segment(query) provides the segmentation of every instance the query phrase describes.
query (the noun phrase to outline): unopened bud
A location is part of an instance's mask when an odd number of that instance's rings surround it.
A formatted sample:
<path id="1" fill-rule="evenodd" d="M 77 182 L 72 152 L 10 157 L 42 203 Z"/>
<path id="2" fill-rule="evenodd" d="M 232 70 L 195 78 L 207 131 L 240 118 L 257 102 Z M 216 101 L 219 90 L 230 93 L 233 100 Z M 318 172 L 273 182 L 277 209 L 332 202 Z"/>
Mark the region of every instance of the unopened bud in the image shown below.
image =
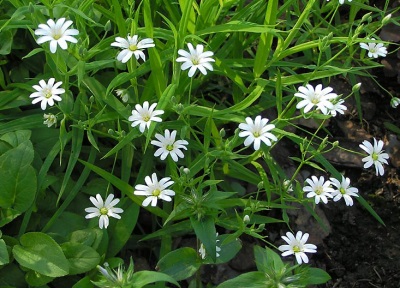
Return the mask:
<path id="1" fill-rule="evenodd" d="M 249 215 L 245 215 L 243 219 L 243 221 L 246 225 L 247 224 L 250 222 L 250 218 Z"/>
<path id="2" fill-rule="evenodd" d="M 183 173 L 187 174 L 186 175 L 190 174 L 190 169 L 188 168 L 184 168 L 183 171 Z"/>
<path id="3" fill-rule="evenodd" d="M 223 139 L 226 135 L 226 133 L 224 128 L 222 128 L 219 132 L 219 134 Z"/>
<path id="4" fill-rule="evenodd" d="M 263 189 L 264 187 L 264 182 L 262 181 L 260 182 L 259 182 L 257 186 L 259 190 L 260 189 Z"/>
<path id="5" fill-rule="evenodd" d="M 392 15 L 390 14 L 386 15 L 382 20 L 382 24 L 383 26 L 387 24 L 390 20 Z"/>
<path id="6" fill-rule="evenodd" d="M 332 144 L 333 148 L 335 148 L 339 146 L 339 141 L 334 141 Z"/>
<path id="7" fill-rule="evenodd" d="M 392 108 L 396 108 L 400 103 L 400 99 L 396 97 L 393 97 L 390 102 L 390 104 Z"/>
<path id="8" fill-rule="evenodd" d="M 108 20 L 105 25 L 104 28 L 105 32 L 109 32 L 111 29 L 111 24 L 110 20 Z"/>
<path id="9" fill-rule="evenodd" d="M 364 14 L 361 20 L 361 22 L 365 22 L 366 21 L 370 22 L 370 16 L 372 12 L 370 12 L 365 14 Z"/>
<path id="10" fill-rule="evenodd" d="M 353 93 L 359 91 L 361 86 L 361 82 L 356 84 L 352 87 L 352 91 Z"/>

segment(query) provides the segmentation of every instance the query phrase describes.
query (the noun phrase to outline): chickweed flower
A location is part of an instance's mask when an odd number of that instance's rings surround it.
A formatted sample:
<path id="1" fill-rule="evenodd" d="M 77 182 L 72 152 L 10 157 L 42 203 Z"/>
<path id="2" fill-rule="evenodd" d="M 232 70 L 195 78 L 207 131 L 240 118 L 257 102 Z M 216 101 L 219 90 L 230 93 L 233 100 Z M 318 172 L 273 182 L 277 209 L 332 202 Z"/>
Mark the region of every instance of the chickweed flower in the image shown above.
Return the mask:
<path id="1" fill-rule="evenodd" d="M 334 117 L 336 117 L 338 113 L 343 115 L 345 110 L 347 110 L 347 108 L 344 104 L 343 106 L 344 100 L 340 99 L 335 103 L 333 103 L 333 108 L 331 109 L 329 109 L 328 113 L 330 114 Z"/>
<path id="2" fill-rule="evenodd" d="M 344 199 L 347 206 L 351 206 L 353 205 L 353 201 L 352 196 L 357 197 L 358 197 L 358 189 L 354 187 L 350 187 L 350 179 L 343 176 L 342 177 L 341 181 L 338 180 L 334 178 L 330 178 L 331 184 L 336 187 L 331 195 L 335 198 L 332 200 L 336 202 L 343 198 Z"/>
<path id="3" fill-rule="evenodd" d="M 79 31 L 76 29 L 68 29 L 74 22 L 70 20 L 66 20 L 65 18 L 60 18 L 55 23 L 53 19 L 49 19 L 46 24 L 39 24 L 39 28 L 34 31 L 35 35 L 42 36 L 37 39 L 37 43 L 40 44 L 50 41 L 50 49 L 51 53 L 55 53 L 57 49 L 57 45 L 59 45 L 61 49 L 66 50 L 68 47 L 67 42 L 77 43 L 77 39 L 73 37 L 79 34 Z"/>
<path id="4" fill-rule="evenodd" d="M 180 149 L 188 150 L 186 146 L 189 143 L 185 140 L 179 140 L 175 141 L 176 135 L 178 131 L 174 130 L 170 133 L 170 131 L 166 128 L 164 136 L 158 133 L 154 136 L 159 140 L 152 140 L 151 143 L 155 146 L 160 147 L 154 154 L 155 157 L 161 156 L 159 158 L 164 161 L 169 154 L 176 163 L 179 158 L 184 158 L 184 154 Z"/>
<path id="5" fill-rule="evenodd" d="M 383 43 L 360 43 L 360 47 L 367 50 L 368 52 L 368 57 L 378 58 L 380 56 L 384 57 L 387 55 L 387 51 L 386 47 L 384 47 Z M 371 40 L 376 40 L 373 38 L 371 38 Z"/>
<path id="6" fill-rule="evenodd" d="M 117 60 L 125 63 L 134 55 L 137 61 L 140 57 L 145 62 L 145 55 L 143 52 L 144 49 L 152 47 L 155 47 L 154 41 L 150 38 L 146 38 L 140 41 L 137 34 L 131 37 L 128 33 L 127 38 L 117 37 L 115 38 L 115 42 L 112 43 L 111 46 L 118 47 L 124 49 L 117 55 Z"/>
<path id="7" fill-rule="evenodd" d="M 31 93 L 30 98 L 36 98 L 32 100 L 32 104 L 37 104 L 35 103 L 41 102 L 41 110 L 45 110 L 48 104 L 49 106 L 53 106 L 55 102 L 53 101 L 60 101 L 63 99 L 58 95 L 65 93 L 65 90 L 62 88 L 58 88 L 62 83 L 63 82 L 59 82 L 55 83 L 55 78 L 50 78 L 47 84 L 44 79 L 39 81 L 39 85 L 35 85 L 31 86 L 38 92 Z"/>
<path id="8" fill-rule="evenodd" d="M 319 179 L 315 176 L 312 176 L 311 179 L 309 178 L 305 180 L 310 186 L 305 186 L 303 189 L 304 192 L 308 192 L 306 196 L 309 198 L 315 197 L 315 203 L 318 204 L 322 199 L 322 202 L 326 204 L 328 203 L 328 199 L 326 198 L 332 198 L 332 197 L 331 193 L 334 192 L 334 189 L 330 187 L 331 184 L 329 180 L 325 181 L 323 176 L 322 175 Z"/>
<path id="9" fill-rule="evenodd" d="M 276 136 L 269 132 L 270 131 L 275 128 L 274 124 L 267 124 L 269 120 L 267 118 L 263 118 L 262 119 L 260 115 L 255 118 L 254 122 L 250 117 L 245 118 L 246 123 L 239 124 L 239 128 L 243 130 L 239 133 L 239 137 L 247 137 L 244 142 L 244 146 L 248 146 L 254 143 L 254 149 L 259 150 L 261 145 L 261 141 L 265 143 L 268 147 L 272 145 L 271 140 L 276 141 L 278 140 Z"/>
<path id="10" fill-rule="evenodd" d="M 363 158 L 362 161 L 367 163 L 364 164 L 364 168 L 368 168 L 375 164 L 376 174 L 378 177 L 378 174 L 382 176 L 384 175 L 384 169 L 382 164 L 388 164 L 387 159 L 389 159 L 389 155 L 387 153 L 383 153 L 382 147 L 383 149 L 384 142 L 381 140 L 377 141 L 374 137 L 374 145 L 373 145 L 365 139 L 359 146 L 362 149 L 367 153 L 369 154 L 368 156 Z"/>
<path id="11" fill-rule="evenodd" d="M 131 127 L 135 127 L 139 125 L 139 129 L 142 134 L 147 126 L 148 129 L 152 121 L 158 122 L 162 122 L 162 119 L 157 115 L 161 115 L 165 112 L 162 110 L 154 110 L 157 105 L 157 103 L 153 103 L 149 108 L 149 102 L 145 101 L 142 107 L 139 103 L 135 105 L 136 110 L 132 110 L 132 115 L 127 119 L 132 122 Z"/>
<path id="12" fill-rule="evenodd" d="M 99 229 L 107 228 L 109 224 L 109 217 L 113 217 L 121 220 L 121 216 L 117 214 L 124 212 L 123 209 L 114 207 L 115 205 L 119 203 L 120 199 L 116 198 L 115 199 L 113 194 L 108 195 L 108 196 L 104 202 L 100 194 L 97 194 L 95 199 L 92 195 L 89 199 L 93 203 L 94 207 L 85 208 L 85 212 L 90 213 L 84 217 L 88 219 L 96 217 L 99 217 Z"/>
<path id="13" fill-rule="evenodd" d="M 400 103 L 400 99 L 396 97 L 393 97 L 390 102 L 390 104 L 392 108 L 396 108 Z"/>
<path id="14" fill-rule="evenodd" d="M 153 173 L 151 177 L 147 176 L 145 178 L 146 185 L 139 184 L 135 186 L 134 195 L 147 196 L 142 203 L 144 207 L 148 206 L 151 202 L 151 206 L 156 206 L 158 199 L 160 199 L 169 202 L 173 199 L 170 197 L 175 195 L 174 190 L 166 189 L 174 183 L 174 181 L 170 181 L 171 178 L 169 177 L 162 178 L 160 181 L 158 181 L 156 173 Z"/>
<path id="15" fill-rule="evenodd" d="M 121 263 L 117 269 L 111 269 L 107 262 L 104 263 L 104 267 L 97 265 L 97 268 L 102 275 L 98 282 L 92 282 L 98 287 L 106 288 L 111 287 L 126 287 L 133 283 L 134 270 L 134 266 L 131 258 L 129 267 L 125 270 Z"/>
<path id="16" fill-rule="evenodd" d="M 279 246 L 278 248 L 282 253 L 283 257 L 291 255 L 295 255 L 297 263 L 300 264 L 309 262 L 308 255 L 307 257 L 306 253 L 316 253 L 317 247 L 313 244 L 306 244 L 309 237 L 309 233 L 304 233 L 304 236 L 302 231 L 298 231 L 295 238 L 293 233 L 287 231 L 286 236 L 280 236 L 287 244 Z"/>
<path id="17" fill-rule="evenodd" d="M 48 114 L 44 114 L 43 117 L 45 120 L 43 123 L 43 124 L 47 125 L 48 128 L 52 126 L 57 124 L 57 118 L 54 114 L 50 113 Z"/>
<path id="18" fill-rule="evenodd" d="M 197 45 L 195 50 L 191 43 L 188 43 L 189 52 L 182 49 L 178 50 L 178 54 L 182 56 L 176 59 L 177 62 L 184 62 L 181 67 L 182 70 L 186 70 L 190 67 L 188 75 L 190 78 L 194 75 L 197 69 L 203 74 L 206 75 L 208 70 L 213 71 L 213 67 L 210 62 L 214 62 L 216 61 L 210 57 L 214 55 L 214 53 L 210 51 L 203 52 L 204 46 L 200 44 Z"/>
<path id="19" fill-rule="evenodd" d="M 299 92 L 295 93 L 294 96 L 302 98 L 303 99 L 296 106 L 297 109 L 300 109 L 304 107 L 304 113 L 309 112 L 315 106 L 317 110 L 319 109 L 323 114 L 327 115 L 329 110 L 331 110 L 335 107 L 331 101 L 331 99 L 337 98 L 338 95 L 335 93 L 330 93 L 334 90 L 330 87 L 327 87 L 323 89 L 321 84 L 319 84 L 314 88 L 312 85 L 308 84 L 305 86 L 307 87 L 301 86 L 298 89 Z"/>

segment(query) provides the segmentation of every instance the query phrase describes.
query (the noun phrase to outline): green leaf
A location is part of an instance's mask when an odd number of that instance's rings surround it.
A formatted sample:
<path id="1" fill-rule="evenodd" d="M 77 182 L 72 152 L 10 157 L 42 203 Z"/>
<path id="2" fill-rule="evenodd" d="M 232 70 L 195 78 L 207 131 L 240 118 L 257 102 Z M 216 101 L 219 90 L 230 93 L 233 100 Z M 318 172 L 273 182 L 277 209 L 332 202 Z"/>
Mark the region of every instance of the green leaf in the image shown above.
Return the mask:
<path id="1" fill-rule="evenodd" d="M 4 240 L 2 239 L 0 239 L 0 265 L 4 265 L 9 263 L 9 255 L 7 250 L 7 246 Z"/>
<path id="2" fill-rule="evenodd" d="M 107 254 L 107 258 L 115 256 L 123 247 L 129 239 L 132 233 L 132 232 L 136 225 L 140 210 L 140 206 L 133 204 L 130 200 L 125 202 L 126 205 L 122 206 L 124 211 L 122 216 L 120 220 L 118 220 L 112 233 L 110 233 L 110 240 L 108 249 Z M 125 206 L 130 205 L 127 207 Z"/>
<path id="3" fill-rule="evenodd" d="M 73 231 L 70 236 L 69 241 L 69 242 L 82 244 L 87 246 L 91 246 L 94 242 L 95 241 L 97 236 L 96 232 L 96 228 L 90 228 L 88 229 Z"/>
<path id="4" fill-rule="evenodd" d="M 317 268 L 309 268 L 309 272 L 307 284 L 312 285 L 323 284 L 330 280 L 331 278 L 329 274 L 325 271 L 321 269 Z"/>
<path id="5" fill-rule="evenodd" d="M 33 203 L 37 188 L 37 180 L 34 168 L 30 165 L 33 160 L 34 153 L 31 141 L 24 141 L 15 148 L 7 151 L 2 155 L 0 157 L 0 181 L 1 185 L 0 202 L 1 213 L 0 216 L 0 227 L 12 221 L 16 217 L 27 210 Z"/>
<path id="6" fill-rule="evenodd" d="M 257 272 L 250 272 L 242 274 L 241 275 L 237 277 L 224 282 L 221 284 L 216 287 L 218 288 L 244 288 L 242 287 L 251 288 L 266 288 L 266 279 L 263 272 L 255 271 Z"/>
<path id="7" fill-rule="evenodd" d="M 84 273 L 96 267 L 100 262 L 100 255 L 92 248 L 88 246 L 78 243 L 71 242 L 67 242 L 60 245 L 66 257 L 69 262 L 69 268 L 70 266 L 69 274 L 71 275 Z"/>
<path id="8" fill-rule="evenodd" d="M 204 216 L 199 220 L 194 217 L 191 217 L 190 220 L 196 235 L 203 244 L 206 250 L 208 256 L 214 261 L 216 261 L 216 230 L 214 220 L 211 216 Z"/>
<path id="9" fill-rule="evenodd" d="M 25 279 L 27 283 L 31 286 L 37 287 L 38 286 L 42 286 L 50 282 L 55 278 L 43 275 L 32 270 L 29 270 L 26 274 Z"/>
<path id="10" fill-rule="evenodd" d="M 170 252 L 160 259 L 160 260 L 157 264 L 159 271 L 168 275 L 172 277 L 178 281 L 186 279 L 191 276 L 194 275 L 201 265 L 201 262 L 197 253 L 193 248 L 185 247 Z"/>
<path id="11" fill-rule="evenodd" d="M 173 278 L 166 274 L 158 272 L 152 271 L 139 271 L 134 274 L 132 278 L 132 283 L 134 283 L 132 287 L 133 288 L 141 288 L 146 285 L 151 283 L 160 282 L 167 282 L 172 283 L 177 286 L 180 287 L 180 285 Z"/>
<path id="12" fill-rule="evenodd" d="M 69 272 L 69 263 L 64 254 L 60 246 L 48 235 L 40 232 L 31 232 L 23 235 L 20 239 L 21 245 L 15 245 L 12 251 L 15 258 L 19 264 L 46 276 L 53 277 L 58 277 L 67 275 Z"/>
<path id="13" fill-rule="evenodd" d="M 10 54 L 13 41 L 13 33 L 10 31 L 4 31 L 0 32 L 0 55 L 6 55 Z"/>
<path id="14" fill-rule="evenodd" d="M 266 272 L 269 270 L 277 271 L 281 271 L 284 267 L 284 264 L 279 255 L 269 248 L 265 247 L 266 248 L 263 248 L 259 246 L 254 246 L 254 251 L 255 261 L 257 266 L 257 270 L 262 272 Z"/>

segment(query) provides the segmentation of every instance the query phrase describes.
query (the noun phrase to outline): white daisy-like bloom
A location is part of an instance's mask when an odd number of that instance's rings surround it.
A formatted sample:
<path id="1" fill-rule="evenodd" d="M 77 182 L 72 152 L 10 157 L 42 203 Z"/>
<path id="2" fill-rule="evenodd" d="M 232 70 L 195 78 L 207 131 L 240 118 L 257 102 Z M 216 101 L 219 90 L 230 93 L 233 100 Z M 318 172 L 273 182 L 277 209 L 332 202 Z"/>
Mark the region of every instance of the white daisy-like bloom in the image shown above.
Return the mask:
<path id="1" fill-rule="evenodd" d="M 204 260 L 206 258 L 207 254 L 206 250 L 203 244 L 202 242 L 198 251 L 200 255 L 200 257 Z M 217 253 L 221 251 L 221 248 L 218 246 L 216 246 L 216 257 L 217 259 L 220 255 L 221 254 Z M 216 241 L 217 245 L 219 241 L 221 241 L 217 239 Z M 216 233 L 216 237 L 218 237 L 218 233 Z"/>
<path id="2" fill-rule="evenodd" d="M 331 193 L 335 190 L 329 186 L 331 185 L 331 184 L 329 180 L 325 181 L 324 177 L 322 175 L 319 179 L 315 176 L 312 176 L 310 180 L 308 177 L 305 181 L 311 186 L 305 186 L 303 189 L 304 192 L 308 192 L 306 196 L 308 197 L 306 198 L 311 198 L 315 197 L 315 203 L 318 204 L 322 200 L 323 203 L 327 204 L 328 202 L 328 198 L 332 198 L 332 194 Z"/>
<path id="3" fill-rule="evenodd" d="M 316 253 L 317 246 L 313 244 L 306 244 L 309 237 L 309 233 L 304 233 L 304 236 L 302 231 L 298 231 L 295 237 L 293 233 L 287 231 L 286 236 L 280 236 L 287 244 L 279 246 L 278 248 L 282 253 L 283 257 L 291 255 L 295 255 L 298 264 L 307 263 L 309 262 L 308 255 L 307 257 L 306 253 Z"/>
<path id="4" fill-rule="evenodd" d="M 390 102 L 390 104 L 392 108 L 396 108 L 400 103 L 400 99 L 396 97 L 393 97 Z"/>
<path id="5" fill-rule="evenodd" d="M 275 124 L 266 124 L 270 121 L 266 118 L 262 118 L 260 115 L 255 118 L 254 122 L 249 116 L 245 118 L 246 123 L 239 124 L 239 128 L 243 130 L 239 133 L 239 137 L 247 137 L 244 142 L 244 144 L 246 147 L 254 143 L 253 147 L 255 150 L 259 150 L 261 145 L 261 141 L 265 143 L 268 147 L 272 145 L 271 140 L 276 141 L 278 140 L 276 136 L 269 132 L 270 131 L 275 128 Z"/>
<path id="6" fill-rule="evenodd" d="M 388 164 L 387 159 L 389 159 L 389 155 L 388 154 L 383 152 L 382 147 L 383 149 L 384 142 L 381 140 L 377 141 L 374 137 L 374 145 L 373 145 L 365 139 L 359 146 L 362 149 L 367 153 L 369 154 L 368 156 L 363 158 L 362 161 L 367 163 L 364 164 L 364 168 L 368 168 L 372 166 L 373 165 L 375 165 L 376 173 L 377 177 L 379 175 L 383 176 L 384 174 L 384 168 L 382 164 Z"/>
<path id="7" fill-rule="evenodd" d="M 50 41 L 50 49 L 51 53 L 55 53 L 57 49 L 57 45 L 59 45 L 61 49 L 66 50 L 68 47 L 67 42 L 78 43 L 77 39 L 73 37 L 79 34 L 79 31 L 76 29 L 68 29 L 74 22 L 70 20 L 66 20 L 65 18 L 60 18 L 55 23 L 53 19 L 49 19 L 46 24 L 39 24 L 39 28 L 35 30 L 34 34 L 40 36 L 36 41 L 39 45 L 40 44 Z"/>
<path id="8" fill-rule="evenodd" d="M 165 112 L 162 110 L 154 110 L 157 105 L 157 103 L 153 103 L 150 107 L 148 101 L 145 101 L 142 107 L 139 103 L 135 105 L 136 110 L 132 110 L 132 115 L 127 119 L 132 122 L 131 127 L 135 127 L 139 125 L 139 129 L 142 134 L 147 126 L 148 129 L 152 121 L 158 122 L 162 122 L 162 119 L 157 115 L 161 115 Z"/>
<path id="9" fill-rule="evenodd" d="M 155 157 L 161 156 L 159 158 L 164 161 L 169 154 L 176 163 L 179 158 L 184 158 L 184 154 L 180 149 L 188 150 L 186 146 L 189 143 L 185 140 L 179 140 L 175 141 L 176 135 L 178 131 L 174 130 L 170 133 L 170 131 L 166 128 L 164 136 L 158 133 L 154 136 L 158 139 L 150 142 L 155 146 L 160 147 L 154 154 Z"/>
<path id="10" fill-rule="evenodd" d="M 161 199 L 168 202 L 172 201 L 171 195 L 172 196 L 176 195 L 174 191 L 166 188 L 174 184 L 174 181 L 170 181 L 171 179 L 170 177 L 166 177 L 158 181 L 156 173 L 153 173 L 151 177 L 146 175 L 145 179 L 146 185 L 139 184 L 135 186 L 134 195 L 143 196 L 147 196 L 142 203 L 143 207 L 147 207 L 151 202 L 151 206 L 156 206 L 158 199 Z"/>
<path id="11" fill-rule="evenodd" d="M 351 206 L 353 205 L 353 201 L 352 196 L 354 197 L 358 197 L 358 189 L 354 187 L 350 187 L 350 179 L 346 177 L 346 179 L 342 174 L 342 180 L 340 181 L 334 178 L 330 178 L 331 184 L 336 187 L 332 193 L 333 199 L 336 202 L 343 198 L 344 199 L 347 206 Z"/>
<path id="12" fill-rule="evenodd" d="M 387 50 L 383 43 L 360 43 L 360 47 L 367 50 L 368 52 L 368 57 L 374 58 L 378 58 L 380 56 L 385 57 L 387 54 Z M 376 40 L 373 38 L 369 39 L 372 40 Z"/>
<path id="13" fill-rule="evenodd" d="M 48 114 L 44 114 L 43 117 L 45 120 L 43 123 L 43 124 L 47 125 L 48 128 L 52 126 L 57 124 L 57 118 L 54 114 L 50 113 Z"/>
<path id="14" fill-rule="evenodd" d="M 142 51 L 147 48 L 155 47 L 154 41 L 150 38 L 146 38 L 139 41 L 138 35 L 134 35 L 131 37 L 128 33 L 127 38 L 117 37 L 115 38 L 115 42 L 112 43 L 111 46 L 118 47 L 124 49 L 117 55 L 117 60 L 125 63 L 134 55 L 137 61 L 140 57 L 145 62 L 145 55 Z"/>
<path id="15" fill-rule="evenodd" d="M 119 203 L 120 199 L 116 198 L 114 199 L 114 194 L 109 194 L 104 202 L 100 194 L 96 194 L 96 198 L 91 196 L 90 200 L 95 207 L 85 208 L 85 212 L 90 213 L 84 217 L 88 219 L 96 217 L 99 217 L 99 229 L 107 228 L 109 224 L 109 217 L 113 217 L 121 220 L 121 216 L 117 214 L 124 212 L 122 208 L 113 207 Z"/>
<path id="16" fill-rule="evenodd" d="M 32 104 L 37 104 L 35 103 L 41 102 L 41 110 L 45 110 L 47 105 L 52 106 L 56 103 L 53 101 L 60 101 L 63 99 L 58 95 L 65 93 L 65 89 L 58 87 L 63 84 L 60 82 L 55 83 L 55 78 L 50 78 L 47 84 L 44 79 L 39 81 L 39 85 L 35 85 L 31 86 L 38 92 L 31 93 L 30 98 L 36 98 L 32 100 Z"/>
<path id="17" fill-rule="evenodd" d="M 200 44 L 197 45 L 195 50 L 191 43 L 188 43 L 189 52 L 180 48 L 177 53 L 181 56 L 176 59 L 177 62 L 183 62 L 181 69 L 185 70 L 189 69 L 188 76 L 191 77 L 194 75 L 197 69 L 203 74 L 206 75 L 208 70 L 213 71 L 213 67 L 210 62 L 214 62 L 216 61 L 210 57 L 214 55 L 214 53 L 210 51 L 203 52 L 204 46 Z"/>
<path id="18" fill-rule="evenodd" d="M 338 113 L 343 115 L 345 110 L 347 110 L 347 108 L 344 104 L 343 106 L 344 100 L 341 99 L 335 103 L 333 103 L 333 108 L 328 110 L 328 113 L 332 115 L 334 117 L 336 117 Z"/>
<path id="19" fill-rule="evenodd" d="M 302 98 L 303 99 L 296 106 L 297 109 L 300 109 L 304 107 L 304 113 L 309 112 L 315 106 L 317 110 L 321 110 L 322 113 L 326 115 L 330 112 L 327 112 L 335 107 L 331 101 L 339 96 L 335 93 L 331 93 L 333 90 L 333 88 L 329 87 L 322 89 L 322 85 L 318 84 L 315 88 L 312 85 L 308 84 L 305 86 L 307 87 L 301 86 L 298 89 L 299 92 L 295 93 L 294 96 Z"/>

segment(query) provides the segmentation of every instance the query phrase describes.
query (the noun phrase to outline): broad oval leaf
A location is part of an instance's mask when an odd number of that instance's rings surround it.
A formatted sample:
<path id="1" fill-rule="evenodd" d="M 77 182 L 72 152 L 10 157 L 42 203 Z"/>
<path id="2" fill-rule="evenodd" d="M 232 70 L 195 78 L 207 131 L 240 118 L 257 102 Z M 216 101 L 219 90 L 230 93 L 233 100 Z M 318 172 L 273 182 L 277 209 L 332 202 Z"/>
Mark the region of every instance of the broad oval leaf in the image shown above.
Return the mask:
<path id="1" fill-rule="evenodd" d="M 15 258 L 20 265 L 35 271 L 43 275 L 51 277 L 59 277 L 67 275 L 69 272 L 69 263 L 64 254 L 60 246 L 48 235 L 40 232 L 30 232 L 21 236 L 20 241 L 21 245 L 15 245 L 12 251 Z"/>
<path id="2" fill-rule="evenodd" d="M 88 271 L 96 267 L 100 262 L 100 255 L 92 248 L 88 246 L 78 243 L 71 242 L 67 242 L 60 245 L 69 263 L 70 268 L 69 273 L 71 275 L 83 273 Z"/>

